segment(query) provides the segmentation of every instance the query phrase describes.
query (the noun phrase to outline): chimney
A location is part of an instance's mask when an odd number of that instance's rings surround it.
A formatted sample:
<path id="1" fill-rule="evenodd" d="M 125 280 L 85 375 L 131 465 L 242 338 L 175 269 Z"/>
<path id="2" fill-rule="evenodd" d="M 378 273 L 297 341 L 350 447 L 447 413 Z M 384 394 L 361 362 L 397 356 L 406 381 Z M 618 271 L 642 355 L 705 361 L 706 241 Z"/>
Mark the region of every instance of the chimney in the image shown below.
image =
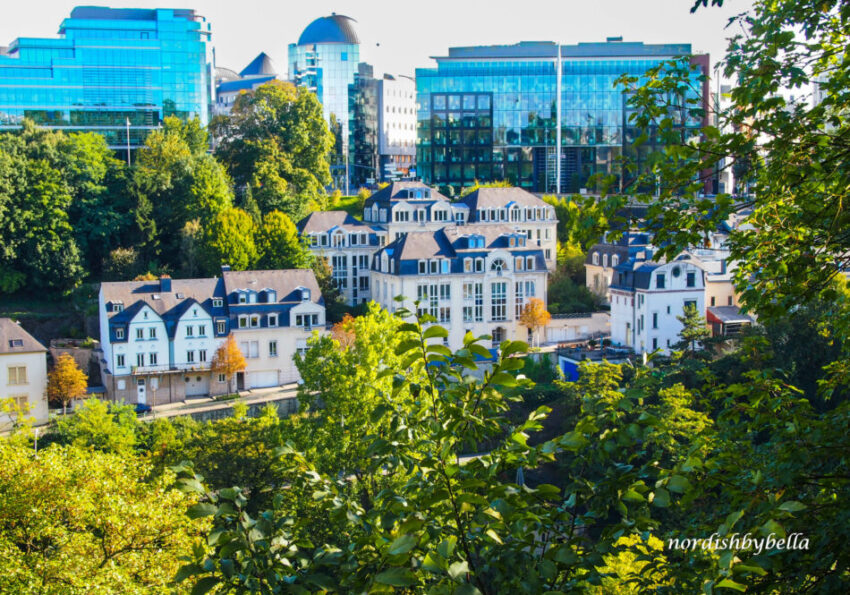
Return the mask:
<path id="1" fill-rule="evenodd" d="M 161 275 L 160 278 L 160 293 L 167 293 L 171 292 L 171 285 L 172 279 L 167 275 Z"/>
<path id="2" fill-rule="evenodd" d="M 221 267 L 222 272 L 228 272 L 232 269 L 231 268 L 230 266 L 226 264 L 222 264 Z"/>

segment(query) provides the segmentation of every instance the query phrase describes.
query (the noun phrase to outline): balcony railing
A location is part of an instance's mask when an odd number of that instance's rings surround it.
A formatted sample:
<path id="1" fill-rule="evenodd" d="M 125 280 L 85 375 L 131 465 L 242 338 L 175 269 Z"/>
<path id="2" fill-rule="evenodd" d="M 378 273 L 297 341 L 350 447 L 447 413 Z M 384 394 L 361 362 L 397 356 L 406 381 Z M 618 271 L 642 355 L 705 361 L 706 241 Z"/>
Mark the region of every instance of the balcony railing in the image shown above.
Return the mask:
<path id="1" fill-rule="evenodd" d="M 211 362 L 196 362 L 192 363 L 186 363 L 177 365 L 167 364 L 163 364 L 140 366 L 131 366 L 131 374 L 135 375 L 171 372 L 183 372 L 206 371 L 211 369 Z"/>

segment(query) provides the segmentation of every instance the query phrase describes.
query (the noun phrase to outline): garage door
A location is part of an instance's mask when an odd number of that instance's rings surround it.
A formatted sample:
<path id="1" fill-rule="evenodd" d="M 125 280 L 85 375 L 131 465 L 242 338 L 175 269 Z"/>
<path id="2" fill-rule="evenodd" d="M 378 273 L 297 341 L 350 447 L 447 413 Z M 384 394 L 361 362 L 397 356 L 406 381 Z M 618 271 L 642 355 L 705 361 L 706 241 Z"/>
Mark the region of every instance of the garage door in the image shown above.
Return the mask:
<path id="1" fill-rule="evenodd" d="M 209 375 L 196 375 L 198 374 L 184 377 L 185 387 L 185 393 L 187 397 L 208 395 L 210 391 L 209 388 L 209 382 L 210 380 Z"/>
<path id="2" fill-rule="evenodd" d="M 549 342 L 561 342 L 575 339 L 575 327 L 563 327 L 561 328 L 547 328 L 546 331 L 547 338 Z"/>
<path id="3" fill-rule="evenodd" d="M 278 374 L 277 369 L 272 371 L 254 372 L 249 372 L 247 376 L 248 384 L 248 388 L 256 388 L 273 387 L 279 385 Z"/>

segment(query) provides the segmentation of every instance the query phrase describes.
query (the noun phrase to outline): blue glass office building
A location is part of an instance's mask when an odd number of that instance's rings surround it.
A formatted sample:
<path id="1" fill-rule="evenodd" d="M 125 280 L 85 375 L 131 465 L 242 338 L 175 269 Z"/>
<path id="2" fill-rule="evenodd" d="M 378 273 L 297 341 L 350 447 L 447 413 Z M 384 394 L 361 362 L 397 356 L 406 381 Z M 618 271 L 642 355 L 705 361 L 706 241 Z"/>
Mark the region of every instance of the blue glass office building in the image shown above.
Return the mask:
<path id="1" fill-rule="evenodd" d="M 61 25 L 57 39 L 19 38 L 6 48 L 0 48 L 0 131 L 16 128 L 24 118 L 30 118 L 40 125 L 77 131 L 95 131 L 104 135 L 111 146 L 122 149 L 128 145 L 126 121 L 130 122 L 130 144 L 135 147 L 141 144 L 149 131 L 158 127 L 165 116 L 175 115 L 184 119 L 199 118 L 204 125 L 208 124 L 213 97 L 211 63 L 208 58 L 209 24 L 193 10 L 173 9 L 116 9 L 96 7 L 77 7 Z"/>
<path id="2" fill-rule="evenodd" d="M 437 67 L 416 69 L 417 105 L 417 168 L 425 184 L 451 185 L 456 189 L 479 181 L 508 180 L 511 184 L 539 192 L 576 192 L 587 186 L 590 176 L 597 173 L 612 174 L 622 182 L 618 162 L 624 151 L 638 158 L 650 148 L 631 148 L 636 133 L 629 125 L 625 94 L 613 84 L 622 73 L 640 75 L 663 60 L 692 54 L 689 44 L 648 45 L 611 38 L 606 42 L 559 45 L 552 42 L 523 42 L 516 45 L 449 48 L 448 56 L 436 57 Z M 704 74 L 708 73 L 708 56 L 690 57 Z M 698 130 L 704 120 L 683 116 L 684 125 Z M 708 87 L 695 81 L 696 92 L 705 105 Z"/>

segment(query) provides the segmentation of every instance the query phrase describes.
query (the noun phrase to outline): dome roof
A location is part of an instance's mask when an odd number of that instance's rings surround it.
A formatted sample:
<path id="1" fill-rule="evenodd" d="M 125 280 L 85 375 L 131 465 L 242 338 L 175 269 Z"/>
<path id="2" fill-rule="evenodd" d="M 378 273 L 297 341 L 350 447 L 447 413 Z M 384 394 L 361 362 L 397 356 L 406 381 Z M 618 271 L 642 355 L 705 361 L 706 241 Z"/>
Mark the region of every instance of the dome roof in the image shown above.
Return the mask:
<path id="1" fill-rule="evenodd" d="M 297 45 L 306 45 L 324 43 L 337 43 L 360 44 L 359 39 L 353 27 L 354 19 L 343 15 L 338 15 L 334 13 L 330 16 L 318 18 L 308 25 L 303 32 L 300 37 Z"/>

